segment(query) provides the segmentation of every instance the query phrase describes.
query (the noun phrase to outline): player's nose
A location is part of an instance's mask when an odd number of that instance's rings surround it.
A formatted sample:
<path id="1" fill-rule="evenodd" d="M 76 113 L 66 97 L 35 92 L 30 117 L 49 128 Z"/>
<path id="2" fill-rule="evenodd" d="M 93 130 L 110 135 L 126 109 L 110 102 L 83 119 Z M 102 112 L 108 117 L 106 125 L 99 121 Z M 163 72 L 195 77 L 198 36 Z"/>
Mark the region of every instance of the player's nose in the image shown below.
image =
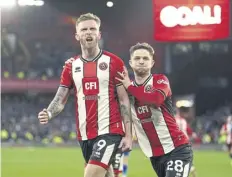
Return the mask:
<path id="1" fill-rule="evenodd" d="M 140 64 L 144 64 L 144 63 L 143 59 L 140 59 L 139 62 Z"/>

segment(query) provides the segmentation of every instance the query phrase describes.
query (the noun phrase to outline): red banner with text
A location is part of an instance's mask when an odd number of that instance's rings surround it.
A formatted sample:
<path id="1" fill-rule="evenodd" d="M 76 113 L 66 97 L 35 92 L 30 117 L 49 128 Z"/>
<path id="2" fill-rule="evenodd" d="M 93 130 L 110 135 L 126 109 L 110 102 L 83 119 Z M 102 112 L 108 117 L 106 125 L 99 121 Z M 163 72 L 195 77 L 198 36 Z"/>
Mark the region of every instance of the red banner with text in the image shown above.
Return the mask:
<path id="1" fill-rule="evenodd" d="M 223 39 L 229 37 L 230 15 L 230 5 L 229 0 L 153 0 L 154 22 L 154 39 L 160 41 L 191 41 L 210 40 Z"/>

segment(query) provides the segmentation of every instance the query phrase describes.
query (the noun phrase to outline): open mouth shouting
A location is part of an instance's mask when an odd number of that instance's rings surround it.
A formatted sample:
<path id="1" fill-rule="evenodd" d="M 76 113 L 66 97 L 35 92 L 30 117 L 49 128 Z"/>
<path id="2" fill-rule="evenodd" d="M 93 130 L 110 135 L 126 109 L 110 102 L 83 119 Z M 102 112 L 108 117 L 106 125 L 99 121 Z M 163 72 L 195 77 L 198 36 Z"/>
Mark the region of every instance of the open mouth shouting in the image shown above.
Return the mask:
<path id="1" fill-rule="evenodd" d="M 89 43 L 91 43 L 93 40 L 94 39 L 90 36 L 86 38 L 86 42 Z"/>

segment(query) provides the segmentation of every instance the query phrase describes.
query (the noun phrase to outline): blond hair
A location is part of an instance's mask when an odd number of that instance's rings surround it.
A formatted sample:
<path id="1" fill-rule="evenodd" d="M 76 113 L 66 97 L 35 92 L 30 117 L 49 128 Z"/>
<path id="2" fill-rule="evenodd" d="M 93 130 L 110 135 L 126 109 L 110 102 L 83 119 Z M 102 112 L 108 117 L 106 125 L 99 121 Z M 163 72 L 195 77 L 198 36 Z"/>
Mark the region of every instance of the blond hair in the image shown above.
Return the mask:
<path id="1" fill-rule="evenodd" d="M 99 26 L 100 28 L 101 22 L 101 21 L 99 17 L 91 13 L 85 13 L 87 14 L 83 14 L 77 19 L 76 24 L 77 27 L 79 23 L 83 21 L 92 20 L 94 20 Z"/>
<path id="2" fill-rule="evenodd" d="M 156 55 L 155 54 L 155 52 L 152 46 L 147 43 L 143 42 L 145 43 L 138 43 L 135 45 L 131 47 L 129 51 L 130 51 L 130 55 L 132 55 L 134 51 L 138 50 L 139 49 L 143 49 L 147 50 L 150 54 L 152 56 Z"/>

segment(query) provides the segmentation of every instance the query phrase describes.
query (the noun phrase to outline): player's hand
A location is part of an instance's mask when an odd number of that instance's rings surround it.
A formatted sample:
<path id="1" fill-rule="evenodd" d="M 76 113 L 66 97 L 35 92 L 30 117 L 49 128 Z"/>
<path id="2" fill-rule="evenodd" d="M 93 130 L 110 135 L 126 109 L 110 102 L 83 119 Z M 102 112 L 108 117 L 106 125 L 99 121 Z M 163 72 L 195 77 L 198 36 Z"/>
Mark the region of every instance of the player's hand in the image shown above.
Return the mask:
<path id="1" fill-rule="evenodd" d="M 40 113 L 39 111 L 38 117 L 40 124 L 47 124 L 49 119 L 49 115 L 48 114 L 47 109 L 43 109 Z"/>
<path id="2" fill-rule="evenodd" d="M 130 137 L 124 136 L 126 137 L 123 137 L 120 143 L 119 147 L 122 151 L 123 152 L 131 151 L 132 149 L 132 138 Z"/>
<path id="3" fill-rule="evenodd" d="M 65 64 L 63 67 L 64 69 L 65 65 L 69 64 L 70 64 L 76 59 L 73 58 L 71 58 L 65 61 Z"/>
<path id="4" fill-rule="evenodd" d="M 128 72 L 127 68 L 124 66 L 124 72 L 120 73 L 121 72 L 117 72 L 118 74 L 121 78 L 116 77 L 116 79 L 122 83 L 126 89 L 131 85 L 131 83 Z"/>

